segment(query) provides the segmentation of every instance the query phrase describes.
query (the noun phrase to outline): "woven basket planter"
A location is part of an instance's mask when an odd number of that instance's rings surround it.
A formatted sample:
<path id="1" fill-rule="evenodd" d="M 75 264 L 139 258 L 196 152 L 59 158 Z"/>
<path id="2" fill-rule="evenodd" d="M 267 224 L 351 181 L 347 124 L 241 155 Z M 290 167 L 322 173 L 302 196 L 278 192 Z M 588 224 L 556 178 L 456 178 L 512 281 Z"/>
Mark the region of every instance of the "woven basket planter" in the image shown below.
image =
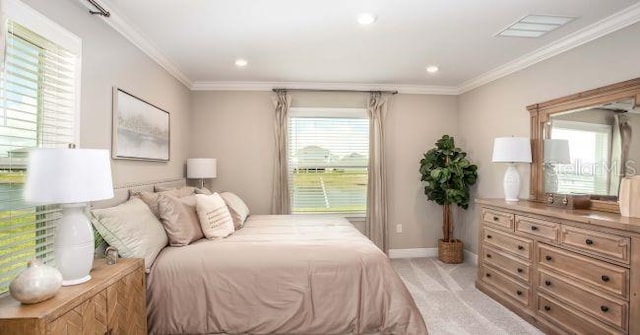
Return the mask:
<path id="1" fill-rule="evenodd" d="M 456 240 L 449 242 L 439 239 L 438 244 L 438 259 L 444 263 L 451 264 L 458 264 L 463 262 L 463 244 L 461 240 Z"/>

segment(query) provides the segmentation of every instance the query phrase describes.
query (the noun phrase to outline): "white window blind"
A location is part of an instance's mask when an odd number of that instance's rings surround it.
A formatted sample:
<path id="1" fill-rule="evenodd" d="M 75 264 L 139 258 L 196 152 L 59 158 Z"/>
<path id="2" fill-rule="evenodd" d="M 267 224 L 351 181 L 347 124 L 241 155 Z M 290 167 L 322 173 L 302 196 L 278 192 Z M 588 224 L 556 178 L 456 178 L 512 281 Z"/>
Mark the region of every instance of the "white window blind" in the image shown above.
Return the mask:
<path id="1" fill-rule="evenodd" d="M 292 213 L 335 213 L 358 216 L 366 214 L 367 182 L 367 170 L 369 155 L 369 122 L 365 109 L 291 109 L 288 128 L 288 149 L 289 183 Z"/>
<path id="2" fill-rule="evenodd" d="M 25 203 L 22 196 L 22 190 L 25 179 L 27 153 L 30 148 L 39 147 L 64 147 L 75 142 L 75 102 L 76 68 L 77 56 L 41 36 L 18 24 L 10 21 L 7 39 L 5 68 L 0 77 L 0 294 L 6 292 L 9 283 L 25 266 L 29 259 L 38 258 L 46 262 L 53 262 L 53 239 L 55 222 L 61 215 L 58 206 L 31 206 Z"/>

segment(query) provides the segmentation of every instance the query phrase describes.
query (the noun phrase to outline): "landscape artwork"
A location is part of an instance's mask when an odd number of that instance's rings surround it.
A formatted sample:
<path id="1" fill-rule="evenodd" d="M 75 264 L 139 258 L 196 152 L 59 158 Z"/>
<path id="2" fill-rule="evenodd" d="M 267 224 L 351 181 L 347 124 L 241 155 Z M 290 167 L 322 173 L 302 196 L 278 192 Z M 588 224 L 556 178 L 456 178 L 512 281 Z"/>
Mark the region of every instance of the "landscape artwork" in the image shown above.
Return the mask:
<path id="1" fill-rule="evenodd" d="M 112 155 L 114 159 L 127 159 L 169 162 L 170 148 L 170 142 L 169 113 L 138 98 L 118 88 L 114 88 L 113 117 L 113 140 Z"/>

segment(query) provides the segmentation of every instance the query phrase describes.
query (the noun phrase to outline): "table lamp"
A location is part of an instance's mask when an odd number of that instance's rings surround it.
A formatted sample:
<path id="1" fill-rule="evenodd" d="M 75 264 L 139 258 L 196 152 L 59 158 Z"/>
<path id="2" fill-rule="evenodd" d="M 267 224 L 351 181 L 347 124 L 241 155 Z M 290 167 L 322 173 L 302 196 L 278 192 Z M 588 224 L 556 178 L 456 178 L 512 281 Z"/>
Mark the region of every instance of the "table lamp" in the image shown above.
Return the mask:
<path id="1" fill-rule="evenodd" d="M 571 164 L 569 142 L 567 139 L 544 139 L 544 176 L 545 192 L 550 193 L 556 193 L 558 189 L 558 178 L 556 168 L 557 164 Z"/>
<path id="2" fill-rule="evenodd" d="M 531 163 L 532 159 L 531 154 L 531 144 L 529 138 L 521 137 L 498 137 L 494 141 L 492 161 L 498 163 L 510 163 L 505 173 L 503 181 L 504 192 L 506 201 L 519 201 L 518 197 L 520 189 L 520 178 L 517 170 L 515 166 L 516 163 Z"/>
<path id="3" fill-rule="evenodd" d="M 24 190 L 24 197 L 27 202 L 36 205 L 61 204 L 62 216 L 56 226 L 54 242 L 55 259 L 56 265 L 63 277 L 63 286 L 77 285 L 91 279 L 90 273 L 94 256 L 94 237 L 91 225 L 85 213 L 88 202 L 112 198 L 114 194 L 112 182 L 109 151 L 96 149 L 41 149 L 31 150 L 28 155 L 27 178 Z"/>
<path id="4" fill-rule="evenodd" d="M 216 159 L 212 158 L 191 158 L 187 160 L 187 179 L 200 179 L 200 188 L 204 188 L 204 179 L 209 179 L 217 177 L 217 163 Z"/>

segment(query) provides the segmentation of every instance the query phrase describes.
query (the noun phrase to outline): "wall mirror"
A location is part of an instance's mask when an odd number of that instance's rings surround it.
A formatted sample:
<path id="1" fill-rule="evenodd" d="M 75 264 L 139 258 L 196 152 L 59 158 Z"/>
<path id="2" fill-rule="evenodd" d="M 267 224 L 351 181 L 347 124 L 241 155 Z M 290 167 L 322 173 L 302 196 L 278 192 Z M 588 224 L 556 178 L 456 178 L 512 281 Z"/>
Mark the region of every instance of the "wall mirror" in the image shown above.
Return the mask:
<path id="1" fill-rule="evenodd" d="M 531 172 L 531 199 L 544 202 L 546 193 L 571 194 L 588 194 L 591 200 L 593 210 L 618 212 L 617 200 L 620 182 L 624 176 L 631 176 L 640 173 L 640 78 L 533 105 L 527 107 L 531 115 L 531 128 L 533 160 Z"/>

